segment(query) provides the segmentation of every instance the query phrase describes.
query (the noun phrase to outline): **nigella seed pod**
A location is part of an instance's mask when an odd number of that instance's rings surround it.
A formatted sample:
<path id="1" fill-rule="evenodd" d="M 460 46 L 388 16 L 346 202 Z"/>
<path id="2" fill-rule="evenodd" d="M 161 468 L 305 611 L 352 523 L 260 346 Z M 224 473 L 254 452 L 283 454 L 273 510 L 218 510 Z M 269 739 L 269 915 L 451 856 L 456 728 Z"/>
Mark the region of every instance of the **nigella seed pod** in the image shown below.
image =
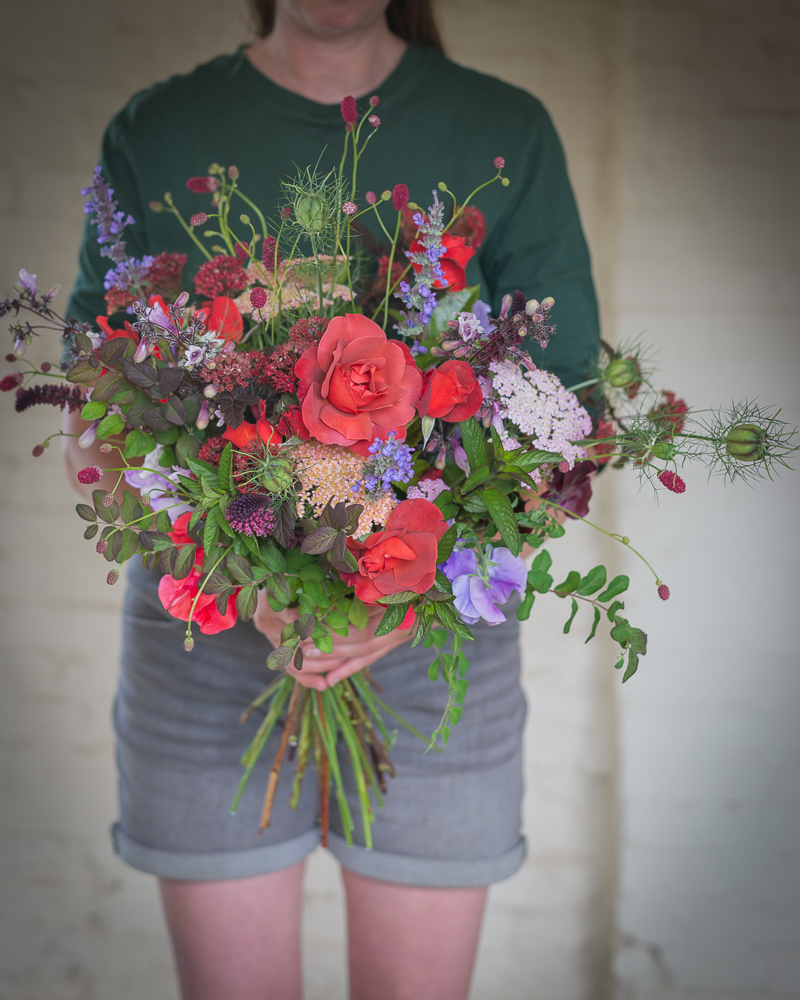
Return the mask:
<path id="1" fill-rule="evenodd" d="M 323 198 L 316 194 L 304 193 L 297 198 L 294 204 L 294 215 L 299 225 L 308 233 L 315 234 L 322 232 L 327 225 L 330 213 L 329 209 Z"/>
<path id="2" fill-rule="evenodd" d="M 763 459 L 765 454 L 766 432 L 755 424 L 739 424 L 731 429 L 726 436 L 725 441 L 726 453 L 731 457 L 743 462 L 752 462 Z"/>
<path id="3" fill-rule="evenodd" d="M 603 375 L 606 382 L 614 388 L 625 388 L 633 385 L 642 379 L 635 359 L 629 358 L 617 357 L 610 362 L 604 370 Z"/>
<path id="4" fill-rule="evenodd" d="M 654 456 L 660 459 L 667 461 L 671 460 L 676 453 L 676 446 L 670 442 L 664 441 L 659 441 L 654 444 L 651 450 Z"/>
<path id="5" fill-rule="evenodd" d="M 279 458 L 269 462 L 268 466 L 263 473 L 261 477 L 261 482 L 265 489 L 271 492 L 280 493 L 288 489 L 292 484 L 294 478 L 292 465 L 288 460 Z"/>

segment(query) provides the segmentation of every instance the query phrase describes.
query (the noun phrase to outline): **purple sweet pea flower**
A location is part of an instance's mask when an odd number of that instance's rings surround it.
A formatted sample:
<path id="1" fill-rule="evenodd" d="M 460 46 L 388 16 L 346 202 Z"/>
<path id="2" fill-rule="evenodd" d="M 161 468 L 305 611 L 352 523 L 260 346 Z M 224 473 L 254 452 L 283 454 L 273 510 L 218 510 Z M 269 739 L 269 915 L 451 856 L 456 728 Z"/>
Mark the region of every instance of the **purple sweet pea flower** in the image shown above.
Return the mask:
<path id="1" fill-rule="evenodd" d="M 456 550 L 440 568 L 452 584 L 455 597 L 454 606 L 465 623 L 475 625 L 481 618 L 490 625 L 500 624 L 507 619 L 497 606 L 506 603 L 514 590 L 523 595 L 526 587 L 527 569 L 521 556 L 514 556 L 507 548 L 486 546 L 486 555 L 480 558 L 485 567 L 485 573 L 478 573 L 478 553 L 471 549 Z"/>

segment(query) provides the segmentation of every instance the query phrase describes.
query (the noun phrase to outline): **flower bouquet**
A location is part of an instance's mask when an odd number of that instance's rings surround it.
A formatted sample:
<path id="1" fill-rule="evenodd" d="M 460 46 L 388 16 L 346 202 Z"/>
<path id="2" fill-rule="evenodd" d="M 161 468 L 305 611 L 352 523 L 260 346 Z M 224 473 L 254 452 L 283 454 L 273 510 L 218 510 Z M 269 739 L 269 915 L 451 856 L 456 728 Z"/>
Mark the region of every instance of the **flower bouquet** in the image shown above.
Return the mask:
<path id="1" fill-rule="evenodd" d="M 135 555 L 162 574 L 158 595 L 171 616 L 186 622 L 185 650 L 194 648 L 193 627 L 211 635 L 253 617 L 262 590 L 273 610 L 296 612 L 266 662 L 278 674 L 246 711 L 262 710 L 264 719 L 242 759 L 244 774 L 233 808 L 274 727 L 284 725 L 265 796 L 260 828 L 266 828 L 286 755 L 295 760 L 293 806 L 312 757 L 318 774 L 323 841 L 327 838 L 331 789 L 336 797 L 348 843 L 354 830 L 335 747 L 344 740 L 358 793 L 364 842 L 393 772 L 388 718 L 411 729 L 385 702 L 367 670 L 320 692 L 297 683 L 286 667 L 302 671 L 305 644 L 332 653 L 334 636 L 366 627 L 370 606 L 385 608 L 376 635 L 399 629 L 431 650 L 430 679 L 444 679 L 450 696 L 433 734 L 414 733 L 430 748 L 443 749 L 461 716 L 468 684 L 470 624 L 504 622 L 502 607 L 516 591 L 518 619 L 527 619 L 538 594 L 569 600 L 568 633 L 582 603 L 592 609 L 591 640 L 605 616 L 627 681 L 646 652 L 647 636 L 623 615 L 628 576 L 609 578 L 604 566 L 571 571 L 555 586 L 550 551 L 541 550 L 528 570 L 522 554 L 564 534 L 563 518 L 587 518 L 592 476 L 603 465 L 625 466 L 675 494 L 686 488 L 678 469 L 693 458 L 734 478 L 768 474 L 794 450 L 791 433 L 772 410 L 746 403 L 726 411 L 693 413 L 672 392 L 656 393 L 645 351 L 603 344 L 596 370 L 572 388 L 533 364 L 525 343 L 546 345 L 556 332 L 549 315 L 554 302 L 508 293 L 497 316 L 466 283 L 465 268 L 481 241 L 486 224 L 473 199 L 489 184 L 509 185 L 500 156 L 489 179 L 462 202 L 442 183 L 425 212 L 410 200 L 406 185 L 358 199 L 358 162 L 379 126 L 374 97 L 363 114 L 349 97 L 342 104 L 344 147 L 340 167 L 324 176 L 307 168 L 283 185 L 284 205 L 272 223 L 240 188 L 237 168 L 212 165 L 206 176 L 188 179 L 189 189 L 209 194 L 208 210 L 185 220 L 171 194 L 150 208 L 170 212 L 206 258 L 193 278 L 194 296 L 182 287 L 187 255 L 168 251 L 138 260 L 127 255 L 124 234 L 133 219 L 121 212 L 99 167 L 85 194 L 102 252 L 113 265 L 106 275 L 108 314 L 94 326 L 60 317 L 26 270 L 0 312 L 12 317 L 13 363 L 42 328 L 59 332 L 66 347 L 59 367 L 46 363 L 4 376 L 0 389 L 15 390 L 17 411 L 44 403 L 78 412 L 87 423 L 79 444 L 98 447 L 104 460 L 77 473 L 81 484 L 99 485 L 77 509 L 116 583 L 119 566 Z M 662 600 L 670 591 L 653 571 Z M 365 222 L 387 239 L 379 244 Z M 51 437 L 32 451 L 41 456 Z"/>

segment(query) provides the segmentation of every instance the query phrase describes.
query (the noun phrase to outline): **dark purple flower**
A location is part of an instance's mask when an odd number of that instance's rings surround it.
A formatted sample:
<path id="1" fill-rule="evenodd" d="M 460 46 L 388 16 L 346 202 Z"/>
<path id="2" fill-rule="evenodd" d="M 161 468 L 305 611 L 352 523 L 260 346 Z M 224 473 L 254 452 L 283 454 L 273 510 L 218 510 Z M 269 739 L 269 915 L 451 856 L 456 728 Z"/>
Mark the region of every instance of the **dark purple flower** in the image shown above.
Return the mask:
<path id="1" fill-rule="evenodd" d="M 554 471 L 551 476 L 546 491 L 541 494 L 542 499 L 549 500 L 565 509 L 570 517 L 585 517 L 589 510 L 589 503 L 592 493 L 590 474 L 597 470 L 597 465 L 591 461 L 578 462 L 569 472 Z"/>
<path id="2" fill-rule="evenodd" d="M 264 494 L 241 494 L 228 504 L 225 513 L 226 518 L 233 529 L 244 534 L 266 536 L 271 534 L 276 520 L 274 512 L 269 505 L 271 500 Z"/>
<path id="3" fill-rule="evenodd" d="M 465 623 L 475 625 L 481 618 L 491 626 L 506 621 L 506 617 L 499 609 L 498 605 L 505 604 L 515 589 L 521 596 L 526 588 L 527 571 L 523 558 L 512 554 L 507 548 L 487 546 L 485 553 L 477 553 L 472 549 L 457 550 L 439 567 L 452 584 L 455 597 L 454 606 Z"/>

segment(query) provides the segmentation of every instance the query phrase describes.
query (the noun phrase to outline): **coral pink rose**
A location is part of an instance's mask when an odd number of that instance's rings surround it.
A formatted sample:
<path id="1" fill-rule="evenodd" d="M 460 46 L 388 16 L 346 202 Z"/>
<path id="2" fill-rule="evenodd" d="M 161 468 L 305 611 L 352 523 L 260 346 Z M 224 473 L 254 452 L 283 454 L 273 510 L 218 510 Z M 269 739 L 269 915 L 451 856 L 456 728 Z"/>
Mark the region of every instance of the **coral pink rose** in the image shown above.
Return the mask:
<path id="1" fill-rule="evenodd" d="M 402 502 L 391 511 L 386 523 L 386 530 L 373 533 L 364 543 L 350 536 L 347 540 L 348 548 L 358 562 L 358 572 L 340 574 L 343 580 L 354 587 L 359 599 L 368 604 L 378 604 L 386 596 L 404 591 L 423 593 L 433 585 L 436 573 L 438 541 L 449 528 L 438 507 L 425 499 L 410 499 Z"/>
<path id="2" fill-rule="evenodd" d="M 417 406 L 419 415 L 442 419 L 449 422 L 457 422 L 465 420 L 474 415 L 480 407 L 483 401 L 482 391 L 471 367 L 468 363 L 458 360 L 448 360 L 436 368 L 425 372 L 422 396 Z"/>
<path id="3" fill-rule="evenodd" d="M 170 615 L 183 621 L 188 621 L 198 592 L 198 584 L 201 574 L 196 564 L 189 576 L 179 581 L 170 575 L 163 576 L 159 582 L 158 595 L 161 602 Z M 237 622 L 236 601 L 235 593 L 228 598 L 225 616 L 220 614 L 216 606 L 216 595 L 203 593 L 197 600 L 192 617 L 203 634 L 214 634 L 233 627 Z"/>
<path id="4" fill-rule="evenodd" d="M 198 546 L 195 558 L 195 564 L 189 576 L 181 580 L 177 580 L 171 575 L 164 575 L 159 582 L 158 595 L 164 608 L 174 617 L 180 620 L 188 621 L 198 589 L 204 555 L 204 550 Z M 203 634 L 214 634 L 232 627 L 237 622 L 236 601 L 238 590 L 228 599 L 225 616 L 220 614 L 216 606 L 216 595 L 202 593 L 197 601 L 192 618 L 197 624 Z M 186 530 L 192 513 L 186 512 L 176 519 L 172 530 L 169 534 L 175 544 L 181 546 L 193 543 Z"/>
<path id="5" fill-rule="evenodd" d="M 313 438 L 324 443 L 348 447 L 358 454 L 367 455 L 369 445 L 377 436 L 383 440 L 394 430 L 397 440 L 403 440 L 421 394 L 422 376 L 405 344 L 399 341 L 389 340 L 377 324 L 359 314 L 348 314 L 331 320 L 319 343 L 305 351 L 295 365 L 295 372 L 299 379 L 298 395 L 301 401 L 303 422 Z"/>

